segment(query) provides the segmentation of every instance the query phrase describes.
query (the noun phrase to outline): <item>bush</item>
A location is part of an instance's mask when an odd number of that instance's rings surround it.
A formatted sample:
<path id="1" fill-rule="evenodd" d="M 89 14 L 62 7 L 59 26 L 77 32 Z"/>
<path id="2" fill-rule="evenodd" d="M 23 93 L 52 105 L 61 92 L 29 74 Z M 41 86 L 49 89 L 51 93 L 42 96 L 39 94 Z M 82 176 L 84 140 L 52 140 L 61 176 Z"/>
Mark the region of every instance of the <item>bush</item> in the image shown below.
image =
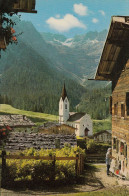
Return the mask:
<path id="1" fill-rule="evenodd" d="M 86 142 L 86 150 L 87 148 L 86 152 L 89 153 L 94 153 L 95 154 L 96 153 L 101 154 L 102 153 L 106 153 L 108 148 L 112 147 L 111 146 L 110 144 L 98 143 L 96 142 L 92 139 L 88 139 Z"/>
<path id="2" fill-rule="evenodd" d="M 39 160 L 29 159 L 31 160 L 11 160 L 7 159 L 7 166 L 8 176 L 11 176 L 12 181 L 31 180 L 37 183 L 39 183 L 45 181 L 50 181 L 54 179 L 55 177 L 55 180 L 70 180 L 75 178 L 75 162 L 74 160 L 68 161 L 57 161 L 55 162 L 55 166 L 53 165 L 53 161 Z M 23 155 L 30 156 L 51 156 L 55 155 L 57 157 L 68 157 L 73 156 L 75 157 L 77 153 L 85 154 L 84 150 L 83 150 L 79 147 L 75 147 L 73 148 L 68 145 L 65 145 L 65 147 L 61 149 L 57 149 L 53 150 L 54 149 L 49 150 L 45 150 L 41 149 L 40 151 L 36 151 L 36 150 L 32 148 L 28 150 L 26 150 L 20 153 L 18 153 L 18 155 L 23 156 Z"/>

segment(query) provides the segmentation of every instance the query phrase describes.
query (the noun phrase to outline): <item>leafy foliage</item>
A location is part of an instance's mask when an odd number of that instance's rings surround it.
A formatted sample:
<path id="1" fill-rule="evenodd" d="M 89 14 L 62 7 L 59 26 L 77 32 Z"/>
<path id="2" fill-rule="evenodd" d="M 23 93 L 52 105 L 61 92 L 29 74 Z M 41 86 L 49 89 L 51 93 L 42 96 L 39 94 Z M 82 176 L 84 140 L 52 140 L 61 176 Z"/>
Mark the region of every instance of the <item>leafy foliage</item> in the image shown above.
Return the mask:
<path id="1" fill-rule="evenodd" d="M 20 159 L 22 160 L 7 160 L 7 168 L 8 174 L 13 181 L 24 180 L 32 180 L 37 183 L 41 183 L 44 181 L 51 181 L 54 175 L 55 181 L 56 180 L 70 180 L 71 178 L 74 179 L 75 175 L 75 161 L 56 161 L 55 168 L 53 167 L 53 163 L 52 161 L 38 160 L 24 160 Z M 40 151 L 36 151 L 36 150 L 32 148 L 19 153 L 20 156 L 26 155 L 27 156 L 48 156 L 65 157 L 76 156 L 76 152 L 77 153 L 85 154 L 83 149 L 76 147 L 73 148 L 68 145 L 65 145 L 65 147 L 61 149 L 56 150 L 50 149 L 52 150 L 47 150 L 41 149 Z"/>
<path id="2" fill-rule="evenodd" d="M 98 153 L 96 154 L 106 153 L 108 148 L 112 146 L 108 144 L 98 143 L 96 142 L 92 139 L 87 139 L 86 142 L 86 150 L 87 148 L 86 152 L 89 153 L 95 153 L 93 154 Z"/>

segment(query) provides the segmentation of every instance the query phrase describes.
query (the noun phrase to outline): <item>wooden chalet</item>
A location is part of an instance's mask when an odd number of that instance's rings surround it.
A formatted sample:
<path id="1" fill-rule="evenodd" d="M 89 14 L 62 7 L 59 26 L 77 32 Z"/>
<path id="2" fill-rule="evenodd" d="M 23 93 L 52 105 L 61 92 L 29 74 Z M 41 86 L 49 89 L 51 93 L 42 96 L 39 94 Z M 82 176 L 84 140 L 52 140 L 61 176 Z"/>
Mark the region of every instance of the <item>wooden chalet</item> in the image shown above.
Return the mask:
<path id="1" fill-rule="evenodd" d="M 40 133 L 51 134 L 66 134 L 64 135 L 70 134 L 74 134 L 76 129 L 76 128 L 73 127 L 66 124 L 62 124 L 54 122 L 46 122 L 48 123 L 44 123 L 41 127 L 40 125 L 39 130 Z"/>
<path id="2" fill-rule="evenodd" d="M 35 9 L 36 0 L 16 0 L 13 7 L 14 11 L 20 12 L 33 13 L 37 13 L 37 11 Z"/>
<path id="3" fill-rule="evenodd" d="M 64 147 L 66 143 L 70 145 L 71 145 L 71 147 L 77 146 L 77 140 L 75 134 L 66 135 L 58 134 L 52 134 L 34 133 L 16 132 L 11 132 L 8 137 L 6 141 L 5 149 L 8 151 L 16 151 L 23 150 L 31 148 L 34 148 L 38 150 L 43 149 L 49 149 L 62 148 Z"/>
<path id="4" fill-rule="evenodd" d="M 98 142 L 107 143 L 111 144 L 112 139 L 111 130 L 103 130 L 99 132 L 94 134 L 93 136 L 94 140 L 94 141 Z"/>
<path id="5" fill-rule="evenodd" d="M 112 161 L 112 166 L 111 164 L 112 171 L 125 176 L 129 179 L 129 16 L 113 16 L 112 18 L 110 27 L 105 44 L 100 61 L 98 68 L 96 73 L 95 80 L 105 80 L 112 81 L 112 97 L 111 101 L 112 123 L 112 155 L 117 159 Z"/>

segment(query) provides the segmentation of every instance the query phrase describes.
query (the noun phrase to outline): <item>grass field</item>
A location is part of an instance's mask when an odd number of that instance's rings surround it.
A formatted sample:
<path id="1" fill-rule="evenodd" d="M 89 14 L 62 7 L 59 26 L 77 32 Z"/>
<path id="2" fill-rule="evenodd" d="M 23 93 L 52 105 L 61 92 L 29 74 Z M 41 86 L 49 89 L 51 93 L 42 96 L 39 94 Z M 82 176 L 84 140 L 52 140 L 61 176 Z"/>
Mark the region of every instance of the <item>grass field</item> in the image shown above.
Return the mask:
<path id="1" fill-rule="evenodd" d="M 104 119 L 102 120 L 93 120 L 93 133 L 96 133 L 102 130 L 111 130 L 111 119 Z"/>
<path id="2" fill-rule="evenodd" d="M 42 124 L 44 120 L 45 121 L 58 121 L 58 116 L 49 114 L 35 112 L 22 110 L 17 109 L 9 105 L 5 104 L 0 104 L 0 114 L 16 114 L 27 115 L 25 116 L 30 117 L 31 120 L 38 125 Z M 101 120 L 93 120 L 93 133 L 100 132 L 98 131 L 105 130 L 111 130 L 111 119 L 105 119 Z"/>
<path id="3" fill-rule="evenodd" d="M 58 116 L 49 114 L 42 113 L 29 111 L 21 110 L 15 108 L 9 105 L 5 104 L 0 104 L 0 113 L 3 114 L 17 114 L 26 115 L 27 117 L 31 117 L 31 118 L 36 120 L 34 121 L 43 121 L 41 120 L 48 121 L 58 121 Z"/>

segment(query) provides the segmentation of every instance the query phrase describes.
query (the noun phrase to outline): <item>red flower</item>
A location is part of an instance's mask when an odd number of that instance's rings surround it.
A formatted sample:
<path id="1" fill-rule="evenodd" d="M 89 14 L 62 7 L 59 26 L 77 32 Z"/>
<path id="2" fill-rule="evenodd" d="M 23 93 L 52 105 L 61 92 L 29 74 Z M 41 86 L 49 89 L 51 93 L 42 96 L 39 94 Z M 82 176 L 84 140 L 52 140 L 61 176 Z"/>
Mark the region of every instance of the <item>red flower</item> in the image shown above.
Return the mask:
<path id="1" fill-rule="evenodd" d="M 12 40 L 16 42 L 17 40 L 16 36 L 14 36 L 13 35 Z"/>
<path id="2" fill-rule="evenodd" d="M 15 31 L 12 27 L 11 29 L 11 33 L 14 34 L 15 32 Z"/>
<path id="3" fill-rule="evenodd" d="M 1 134 L 5 136 L 7 134 L 4 132 Z"/>

